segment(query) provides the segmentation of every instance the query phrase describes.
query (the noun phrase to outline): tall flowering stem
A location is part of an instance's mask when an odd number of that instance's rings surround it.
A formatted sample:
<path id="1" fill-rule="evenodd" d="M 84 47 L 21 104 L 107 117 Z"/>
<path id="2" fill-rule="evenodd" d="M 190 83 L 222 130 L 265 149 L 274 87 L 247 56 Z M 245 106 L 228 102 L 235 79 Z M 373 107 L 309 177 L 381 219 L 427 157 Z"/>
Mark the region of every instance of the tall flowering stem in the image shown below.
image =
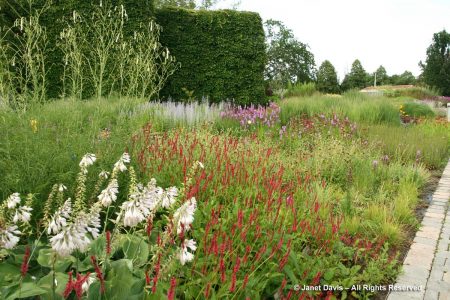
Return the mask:
<path id="1" fill-rule="evenodd" d="M 25 255 L 24 253 L 23 261 L 21 267 L 21 274 L 22 278 L 25 277 L 26 274 L 28 270 L 29 266 L 30 251 L 30 247 L 28 245 L 25 250 Z"/>
<path id="2" fill-rule="evenodd" d="M 92 255 L 91 257 L 91 261 L 94 267 L 96 275 L 100 282 L 101 289 L 101 293 L 104 294 L 105 292 L 105 282 L 103 274 L 97 262 L 96 257 Z"/>

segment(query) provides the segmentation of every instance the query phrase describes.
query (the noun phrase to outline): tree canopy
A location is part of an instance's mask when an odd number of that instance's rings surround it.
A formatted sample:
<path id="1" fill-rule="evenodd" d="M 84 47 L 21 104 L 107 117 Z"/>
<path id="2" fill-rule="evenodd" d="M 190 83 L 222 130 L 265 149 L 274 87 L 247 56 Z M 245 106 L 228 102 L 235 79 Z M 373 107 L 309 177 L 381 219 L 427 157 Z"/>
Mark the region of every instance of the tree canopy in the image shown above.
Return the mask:
<path id="1" fill-rule="evenodd" d="M 376 85 L 385 85 L 389 83 L 389 77 L 385 68 L 381 65 L 380 65 L 373 75 L 375 77 L 376 75 Z M 375 81 L 375 78 L 374 79 Z"/>
<path id="2" fill-rule="evenodd" d="M 319 68 L 317 75 L 317 84 L 316 86 L 319 91 L 326 93 L 339 93 L 339 84 L 336 71 L 334 67 L 329 60 L 325 60 L 321 65 Z"/>
<path id="3" fill-rule="evenodd" d="M 422 77 L 425 83 L 440 90 L 445 95 L 450 95 L 450 34 L 444 30 L 434 34 L 432 43 L 427 50 L 427 57 L 425 63 L 419 62 L 423 72 Z"/>
<path id="4" fill-rule="evenodd" d="M 301 42 L 296 39 L 291 29 L 288 29 L 282 22 L 274 20 L 265 21 L 267 55 L 268 61 L 265 73 L 266 78 L 270 81 L 280 81 L 284 86 L 290 83 L 294 84 L 300 82 L 309 82 L 315 79 L 315 65 L 314 56 L 310 50 L 308 45 Z"/>
<path id="5" fill-rule="evenodd" d="M 352 66 L 350 73 L 346 75 L 344 79 L 341 87 L 343 90 L 354 89 L 361 89 L 367 86 L 368 76 L 367 72 L 366 72 L 361 63 L 357 58 L 353 63 Z"/>

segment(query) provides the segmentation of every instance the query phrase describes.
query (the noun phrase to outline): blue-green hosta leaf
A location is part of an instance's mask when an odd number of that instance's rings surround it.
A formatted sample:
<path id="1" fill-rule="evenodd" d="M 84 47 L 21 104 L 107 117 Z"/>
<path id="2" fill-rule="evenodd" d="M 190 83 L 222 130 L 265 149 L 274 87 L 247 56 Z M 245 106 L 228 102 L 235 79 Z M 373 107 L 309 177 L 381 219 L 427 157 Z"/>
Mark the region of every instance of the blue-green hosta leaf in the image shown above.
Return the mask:
<path id="1" fill-rule="evenodd" d="M 36 283 L 30 282 L 23 282 L 21 285 L 17 286 L 16 290 L 6 298 L 6 300 L 10 300 L 26 298 L 45 294 L 48 292 L 46 290 L 37 286 Z"/>
<path id="2" fill-rule="evenodd" d="M 149 247 L 145 239 L 141 237 L 137 236 L 130 236 L 124 235 L 122 242 L 122 249 L 124 253 L 126 258 L 132 260 L 134 265 L 138 266 L 144 264 L 148 261 L 149 251 Z"/>
<path id="3" fill-rule="evenodd" d="M 15 265 L 4 262 L 3 262 L 1 263 L 0 264 L 0 286 L 6 286 L 8 282 L 9 283 L 16 281 L 20 278 L 21 274 L 20 270 L 20 266 Z"/>
<path id="4" fill-rule="evenodd" d="M 50 248 L 46 248 L 48 249 L 43 249 L 39 250 L 39 254 L 37 260 L 37 261 L 41 266 L 53 269 L 53 261 L 55 258 L 56 253 Z M 75 257 L 71 256 L 70 256 L 62 258 L 63 257 L 56 257 L 55 264 L 54 262 L 54 267 L 55 271 L 60 272 L 65 272 L 67 269 L 71 264 L 76 262 L 76 261 Z"/>
<path id="5" fill-rule="evenodd" d="M 53 272 L 50 272 L 50 273 L 43 277 L 39 280 L 38 285 L 40 288 L 44 289 L 48 292 L 40 297 L 43 299 L 58 300 L 63 299 L 62 295 L 67 284 L 69 277 L 68 275 L 63 273 L 57 272 L 55 274 L 55 280 L 56 278 L 55 285 L 56 289 L 55 290 L 56 297 L 53 297 Z"/>
<path id="6" fill-rule="evenodd" d="M 106 299 L 133 299 L 137 296 L 140 296 L 142 300 L 142 294 L 144 286 L 145 278 L 138 278 L 132 274 L 133 266 L 131 259 L 120 259 L 122 260 L 115 261 L 111 263 L 111 271 L 107 275 L 107 281 L 105 282 L 106 294 Z"/>

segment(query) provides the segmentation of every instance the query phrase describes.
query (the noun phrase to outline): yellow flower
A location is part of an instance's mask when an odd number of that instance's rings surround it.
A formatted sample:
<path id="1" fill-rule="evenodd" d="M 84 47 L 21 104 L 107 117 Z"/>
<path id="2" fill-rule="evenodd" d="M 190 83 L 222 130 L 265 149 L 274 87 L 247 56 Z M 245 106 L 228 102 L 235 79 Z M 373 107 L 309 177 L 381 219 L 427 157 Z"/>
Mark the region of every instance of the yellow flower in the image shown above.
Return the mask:
<path id="1" fill-rule="evenodd" d="M 30 121 L 30 125 L 33 132 L 36 133 L 38 130 L 38 121 L 35 119 L 31 119 Z"/>

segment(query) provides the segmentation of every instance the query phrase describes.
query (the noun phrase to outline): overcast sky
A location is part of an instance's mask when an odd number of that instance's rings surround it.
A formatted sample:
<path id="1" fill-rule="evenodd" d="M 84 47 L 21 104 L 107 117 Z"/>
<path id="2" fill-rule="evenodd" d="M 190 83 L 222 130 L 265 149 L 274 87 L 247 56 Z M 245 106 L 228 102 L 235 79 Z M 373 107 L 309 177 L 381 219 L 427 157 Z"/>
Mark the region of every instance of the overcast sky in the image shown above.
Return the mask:
<path id="1" fill-rule="evenodd" d="M 432 40 L 433 34 L 444 29 L 450 32 L 450 0 L 380 0 L 376 1 L 362 0 L 242 0 L 238 10 L 259 12 L 263 20 L 272 19 L 282 21 L 288 28 L 292 29 L 298 40 L 309 45 L 312 52 L 315 56 L 317 67 L 327 58 L 335 67 L 341 80 L 345 73 L 349 72 L 353 61 L 357 58 L 361 61 L 364 68 L 369 72 L 375 71 L 379 65 L 384 65 L 389 75 L 401 73 L 406 70 L 412 71 L 415 76 L 420 75 L 419 61 L 425 59 L 426 51 Z M 224 1 L 221 6 L 228 6 Z"/>

